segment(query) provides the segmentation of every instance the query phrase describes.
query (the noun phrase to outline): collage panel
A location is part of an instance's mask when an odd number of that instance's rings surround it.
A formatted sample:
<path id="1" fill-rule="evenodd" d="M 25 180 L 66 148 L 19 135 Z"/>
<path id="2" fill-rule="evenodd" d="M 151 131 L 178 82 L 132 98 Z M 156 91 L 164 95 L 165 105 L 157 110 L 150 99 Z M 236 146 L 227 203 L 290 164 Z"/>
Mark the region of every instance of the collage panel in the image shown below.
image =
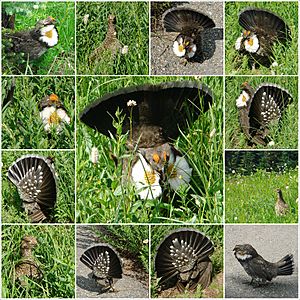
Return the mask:
<path id="1" fill-rule="evenodd" d="M 77 2 L 76 8 L 77 12 L 76 50 L 77 58 L 77 74 L 114 75 L 145 75 L 149 73 L 149 3 L 144 1 L 130 2 L 125 1 L 121 2 Z"/>
<path id="2" fill-rule="evenodd" d="M 225 117 L 226 121 L 225 130 L 225 145 L 226 149 L 243 149 L 247 148 L 252 149 L 298 149 L 298 122 L 294 122 L 298 119 L 298 80 L 297 76 L 273 76 L 237 77 L 234 76 L 225 78 L 225 103 Z"/>
<path id="3" fill-rule="evenodd" d="M 24 74 L 29 75 L 47 75 L 51 74 L 62 75 L 71 75 L 75 74 L 75 2 L 70 1 L 60 2 L 20 2 L 7 1 L 1 3 L 2 13 L 2 75 L 20 75 Z"/>
<path id="4" fill-rule="evenodd" d="M 75 298 L 75 230 L 74 226 L 68 225 L 55 226 L 42 224 L 44 225 L 2 225 L 2 298 Z"/>
<path id="5" fill-rule="evenodd" d="M 201 1 L 163 2 L 151 2 L 151 75 L 219 75 L 223 74 L 223 2 L 207 2 Z"/>
<path id="6" fill-rule="evenodd" d="M 298 223 L 298 151 L 225 151 L 225 219 L 226 223 Z"/>
<path id="7" fill-rule="evenodd" d="M 189 227 L 174 225 L 151 225 L 151 266 L 152 270 L 151 291 L 151 298 L 223 298 L 223 226 L 219 225 L 201 225 Z"/>
<path id="8" fill-rule="evenodd" d="M 298 298 L 298 225 L 225 225 L 225 298 Z"/>
<path id="9" fill-rule="evenodd" d="M 42 77 L 37 77 L 20 76 L 16 77 L 2 77 L 2 149 L 75 149 L 75 144 L 75 77 L 50 77 L 46 76 Z"/>
<path id="10" fill-rule="evenodd" d="M 226 41 L 225 46 L 225 72 L 228 76 L 237 74 L 242 75 L 298 75 L 298 1 L 290 1 L 230 1 L 225 3 L 225 13 L 226 17 L 225 26 Z"/>
<path id="11" fill-rule="evenodd" d="M 200 79 L 193 77 L 80 77 L 77 81 L 77 108 L 79 115 L 77 130 L 77 183 L 77 221 L 81 223 L 116 222 L 160 223 L 180 221 L 198 223 L 221 223 L 223 215 L 223 171 L 222 144 L 220 140 L 222 135 L 223 105 L 222 101 L 223 81 L 221 77 L 204 77 Z"/>
<path id="12" fill-rule="evenodd" d="M 75 151 L 2 151 L 2 215 L 2 223 L 36 223 L 40 222 L 51 223 L 74 223 L 75 213 Z"/>
<path id="13" fill-rule="evenodd" d="M 77 225 L 76 241 L 77 251 L 76 296 L 79 298 L 149 298 L 149 227 L 146 225 Z"/>

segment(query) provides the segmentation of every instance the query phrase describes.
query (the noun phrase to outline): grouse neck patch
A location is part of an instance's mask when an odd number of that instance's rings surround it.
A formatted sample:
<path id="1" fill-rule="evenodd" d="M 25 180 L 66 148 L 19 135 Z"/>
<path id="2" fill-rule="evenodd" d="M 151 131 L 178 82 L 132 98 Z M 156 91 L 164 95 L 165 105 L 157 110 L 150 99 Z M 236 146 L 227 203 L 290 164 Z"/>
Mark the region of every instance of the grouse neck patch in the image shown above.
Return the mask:
<path id="1" fill-rule="evenodd" d="M 58 42 L 58 33 L 56 27 L 53 25 L 48 25 L 40 29 L 40 33 L 41 35 L 39 39 L 41 41 L 45 43 L 48 47 L 52 47 L 56 45 Z"/>
<path id="2" fill-rule="evenodd" d="M 235 255 L 238 260 L 240 260 L 244 261 L 248 259 L 251 259 L 252 257 L 252 255 L 248 254 L 241 254 L 237 252 L 236 251 Z"/>
<path id="3" fill-rule="evenodd" d="M 138 193 L 141 199 L 154 199 L 158 197 L 162 194 L 162 189 L 159 183 L 160 179 L 159 173 L 152 168 L 145 159 L 142 154 L 138 153 L 138 161 L 134 164 L 132 168 L 131 175 L 133 181 L 136 187 Z"/>
<path id="4" fill-rule="evenodd" d="M 250 95 L 245 91 L 242 91 L 242 92 L 236 101 L 236 105 L 238 108 L 247 107 L 247 104 L 250 99 Z"/>
<path id="5" fill-rule="evenodd" d="M 176 56 L 180 57 L 184 57 L 186 53 L 186 50 L 183 44 L 183 40 L 182 42 L 175 40 L 173 44 L 173 52 L 174 52 Z"/>
<path id="6" fill-rule="evenodd" d="M 256 53 L 258 50 L 260 46 L 259 43 L 259 41 L 256 35 L 254 34 L 252 35 L 248 38 L 246 39 L 244 43 L 245 47 L 245 50 L 251 53 Z"/>
<path id="7" fill-rule="evenodd" d="M 46 132 L 50 132 L 52 127 L 56 127 L 56 132 L 59 133 L 62 131 L 63 122 L 64 123 L 70 124 L 70 118 L 67 114 L 66 111 L 62 108 L 57 108 L 53 106 L 47 106 L 40 112 L 40 116 L 44 125 L 44 129 Z"/>

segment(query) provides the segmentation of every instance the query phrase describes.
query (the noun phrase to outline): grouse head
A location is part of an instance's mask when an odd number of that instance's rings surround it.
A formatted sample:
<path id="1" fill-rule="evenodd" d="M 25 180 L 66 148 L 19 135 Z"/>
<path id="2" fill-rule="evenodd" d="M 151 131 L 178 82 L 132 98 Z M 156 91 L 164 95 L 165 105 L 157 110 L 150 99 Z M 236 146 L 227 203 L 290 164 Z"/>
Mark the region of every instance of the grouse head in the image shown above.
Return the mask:
<path id="1" fill-rule="evenodd" d="M 33 236 L 24 236 L 22 239 L 21 245 L 21 249 L 32 249 L 38 244 L 37 239 Z"/>
<path id="2" fill-rule="evenodd" d="M 165 289 L 176 285 L 179 291 L 188 290 L 195 290 L 198 284 L 204 289 L 211 283 L 212 267 L 212 263 L 209 257 L 213 252 L 214 248 L 212 242 L 207 237 L 197 230 L 184 228 L 172 232 L 164 238 L 158 247 L 155 258 L 155 270 L 159 279 L 159 283 L 163 289 Z"/>
<path id="3" fill-rule="evenodd" d="M 166 32 L 177 32 L 179 33 L 175 40 L 173 44 L 173 51 L 176 56 L 181 57 L 185 57 L 186 59 L 190 59 L 194 57 L 197 51 L 201 53 L 201 49 L 198 49 L 197 48 L 197 44 L 201 48 L 200 41 L 200 33 L 205 30 L 216 26 L 212 19 L 202 13 L 191 9 L 185 8 L 180 8 L 176 7 L 168 10 L 163 14 L 162 19 L 163 25 Z"/>
<path id="4" fill-rule="evenodd" d="M 92 276 L 100 286 L 102 292 L 109 291 L 107 290 L 113 289 L 113 285 L 118 279 L 122 278 L 122 263 L 120 258 L 118 254 L 114 248 L 107 244 L 98 244 L 89 248 L 84 252 L 80 258 L 80 261 L 92 270 Z"/>
<path id="5" fill-rule="evenodd" d="M 45 97 L 40 101 L 39 105 L 40 113 L 40 117 L 44 125 L 44 128 L 46 132 L 50 132 L 53 127 L 57 128 L 56 129 L 56 133 L 61 133 L 63 124 L 65 123 L 70 124 L 71 120 L 67 113 L 67 111 L 59 97 L 55 94 L 49 94 L 51 95 Z"/>
<path id="6" fill-rule="evenodd" d="M 250 143 L 265 145 L 268 143 L 268 132 L 269 134 L 268 126 L 276 122 L 280 121 L 285 108 L 292 102 L 292 96 L 288 91 L 277 85 L 268 83 L 261 84 L 258 88 L 254 89 L 247 82 L 242 85 L 242 92 L 236 101 L 236 105 L 239 111 L 239 119 L 242 130 L 248 139 Z"/>
<path id="7" fill-rule="evenodd" d="M 117 110 L 121 111 L 124 118 L 123 125 L 123 133 L 129 132 L 129 136 L 127 144 L 129 149 L 137 149 L 138 154 L 130 169 L 130 176 L 133 180 L 140 191 L 139 195 L 144 199 L 149 198 L 155 198 L 161 194 L 162 190 L 160 185 L 160 181 L 165 178 L 175 190 L 178 188 L 178 182 L 189 182 L 191 171 L 185 158 L 169 144 L 180 135 L 180 130 L 184 130 L 188 125 L 188 118 L 193 121 L 198 117 L 200 113 L 205 111 L 209 108 L 213 98 L 212 94 L 207 87 L 196 82 L 190 81 L 179 81 L 177 82 L 167 82 L 156 85 L 149 84 L 122 89 L 104 96 L 99 100 L 93 103 L 89 106 L 81 113 L 80 118 L 84 123 L 106 135 L 115 134 L 116 130 L 112 125 L 112 118 L 115 114 Z"/>
<path id="8" fill-rule="evenodd" d="M 236 245 L 233 250 L 234 252 L 235 257 L 239 260 L 243 261 L 254 258 L 258 256 L 258 254 L 254 248 L 249 244 L 244 244 L 240 245 Z"/>
<path id="9" fill-rule="evenodd" d="M 239 13 L 239 23 L 244 29 L 240 37 L 236 40 L 235 49 L 242 53 L 246 53 L 250 55 L 260 63 L 266 66 L 270 65 L 272 56 L 273 44 L 276 42 L 286 43 L 290 38 L 290 29 L 281 18 L 272 12 L 266 10 L 255 8 L 247 8 Z"/>
<path id="10" fill-rule="evenodd" d="M 12 166 L 9 167 L 7 175 L 9 179 L 17 188 L 22 201 L 22 205 L 32 222 L 41 222 L 49 218 L 50 212 L 55 206 L 57 194 L 56 185 L 56 175 L 51 161 L 47 158 L 36 155 L 25 155 L 14 162 Z"/>

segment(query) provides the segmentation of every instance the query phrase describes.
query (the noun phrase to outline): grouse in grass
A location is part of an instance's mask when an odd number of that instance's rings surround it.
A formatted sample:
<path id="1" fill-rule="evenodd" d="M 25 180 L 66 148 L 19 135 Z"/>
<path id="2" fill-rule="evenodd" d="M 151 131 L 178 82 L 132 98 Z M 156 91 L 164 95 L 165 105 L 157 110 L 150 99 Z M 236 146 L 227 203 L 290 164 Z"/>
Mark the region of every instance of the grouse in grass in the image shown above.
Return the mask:
<path id="1" fill-rule="evenodd" d="M 215 24 L 213 20 L 204 14 L 194 10 L 188 8 L 184 8 L 176 7 L 168 10 L 163 14 L 162 19 L 163 25 L 166 32 L 177 32 L 178 34 L 173 44 L 173 51 L 176 56 L 185 58 L 187 61 L 191 61 L 195 60 L 198 56 L 203 62 L 202 44 L 206 42 L 202 40 L 202 33 L 206 30 L 215 27 Z"/>
<path id="2" fill-rule="evenodd" d="M 292 274 L 294 270 L 294 262 L 292 253 L 287 255 L 277 262 L 273 263 L 267 261 L 261 256 L 257 252 L 250 244 L 245 244 L 241 245 L 236 245 L 233 250 L 235 256 L 240 263 L 243 267 L 246 272 L 251 278 L 251 284 L 255 286 L 265 285 L 267 281 L 270 281 L 278 276 L 283 276 Z"/>
<path id="3" fill-rule="evenodd" d="M 47 17 L 46 19 L 38 21 L 33 29 L 29 30 L 21 31 L 17 32 L 13 32 L 3 31 L 3 38 L 8 42 L 4 49 L 9 56 L 12 53 L 24 53 L 26 59 L 33 60 L 40 58 L 48 49 L 54 47 L 58 42 L 59 38 L 57 29 L 55 26 L 56 20 L 51 17 Z"/>
<path id="4" fill-rule="evenodd" d="M 113 63 L 114 59 L 119 51 L 120 51 L 122 47 L 120 41 L 118 40 L 116 28 L 116 16 L 112 15 L 109 15 L 108 20 L 108 26 L 106 36 L 104 40 L 91 54 L 89 58 L 89 61 L 91 65 L 95 65 L 96 64 L 100 65 L 102 63 Z"/>
<path id="5" fill-rule="evenodd" d="M 273 47 L 276 42 L 279 42 L 284 44 L 291 39 L 289 26 L 288 28 L 284 20 L 272 12 L 257 8 L 247 8 L 239 13 L 239 23 L 244 29 L 240 37 L 236 40 L 235 47 L 240 53 L 250 55 L 250 63 L 254 68 L 256 63 L 269 67 L 273 61 Z"/>
<path id="6" fill-rule="evenodd" d="M 80 120 L 87 125 L 108 136 L 116 134 L 116 130 L 113 125 L 113 119 L 118 109 L 124 118 L 122 125 L 123 133 L 128 133 L 127 147 L 133 153 L 123 166 L 123 175 L 132 179 L 138 191 L 139 196 L 143 199 L 153 199 L 159 197 L 162 193 L 161 180 L 167 182 L 174 191 L 181 185 L 187 184 L 190 179 L 192 170 L 184 156 L 172 146 L 171 142 L 180 135 L 180 130 L 186 129 L 189 124 L 188 119 L 192 122 L 198 118 L 199 114 L 209 109 L 213 97 L 209 88 L 194 81 L 178 81 L 176 82 L 167 82 L 155 85 L 147 84 L 121 89 L 105 95 L 87 107 L 80 115 Z"/>
<path id="7" fill-rule="evenodd" d="M 92 270 L 92 278 L 99 284 L 100 288 L 100 293 L 103 293 L 113 289 L 114 292 L 114 285 L 118 279 L 122 279 L 122 263 L 120 258 L 118 254 L 114 248 L 107 244 L 98 244 L 86 249 L 80 258 L 80 261 Z"/>
<path id="8" fill-rule="evenodd" d="M 28 215 L 31 222 L 41 222 L 49 218 L 51 211 L 54 207 L 56 202 L 57 196 L 56 177 L 53 165 L 51 159 L 36 155 L 25 155 L 14 162 L 12 166 L 9 167 L 7 176 L 12 183 L 17 187 L 19 195 L 22 201 L 22 206 Z"/>
<path id="9" fill-rule="evenodd" d="M 276 190 L 277 194 L 277 199 L 275 205 L 275 211 L 277 216 L 281 216 L 285 215 L 288 211 L 289 209 L 289 205 L 284 201 L 281 189 L 278 189 Z"/>
<path id="10" fill-rule="evenodd" d="M 38 243 L 37 244 L 37 239 L 33 236 L 25 236 L 22 238 L 21 245 L 21 258 L 19 262 L 17 264 L 15 268 L 15 278 L 19 281 L 22 286 L 26 286 L 27 283 L 25 277 L 36 280 L 37 279 L 41 279 L 42 275 L 42 273 L 38 264 L 32 252 L 33 248 L 35 248 Z"/>
<path id="11" fill-rule="evenodd" d="M 56 94 L 49 94 L 51 95 L 45 97 L 40 101 L 39 106 L 40 112 L 40 116 L 44 125 L 44 128 L 46 132 L 50 132 L 52 127 L 56 127 L 56 132 L 59 133 L 62 131 L 62 127 L 64 123 L 69 124 L 71 120 L 67 113 L 66 109 L 63 104 L 63 103 L 60 99 Z"/>
<path id="12" fill-rule="evenodd" d="M 213 266 L 209 256 L 213 253 L 214 249 L 212 242 L 204 235 L 200 232 L 194 229 L 180 229 L 174 231 L 166 236 L 162 241 L 158 247 L 155 258 L 155 269 L 159 283 L 163 290 L 176 285 L 179 291 L 189 290 L 194 291 L 199 284 L 203 290 L 210 285 L 212 278 L 212 274 Z"/>
<path id="13" fill-rule="evenodd" d="M 246 82 L 241 85 L 242 92 L 236 101 L 236 105 L 239 111 L 239 119 L 242 130 L 246 136 L 250 143 L 265 145 L 269 142 L 268 135 L 269 131 L 268 126 L 280 121 L 283 114 L 284 110 L 293 100 L 291 95 L 288 91 L 277 85 L 268 83 L 264 83 L 255 89 L 250 86 L 247 82 Z"/>

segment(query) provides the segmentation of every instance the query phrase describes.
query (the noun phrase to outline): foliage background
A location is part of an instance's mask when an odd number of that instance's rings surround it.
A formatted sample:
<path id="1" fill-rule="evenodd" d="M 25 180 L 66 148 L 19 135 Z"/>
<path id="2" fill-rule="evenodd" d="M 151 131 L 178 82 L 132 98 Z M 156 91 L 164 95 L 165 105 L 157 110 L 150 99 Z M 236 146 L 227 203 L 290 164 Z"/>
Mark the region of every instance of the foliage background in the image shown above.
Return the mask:
<path id="1" fill-rule="evenodd" d="M 75 74 L 75 7 L 74 2 L 70 1 L 58 2 L 42 2 L 38 1 L 34 2 L 23 2 L 15 1 L 13 2 L 2 2 L 1 4 L 3 9 L 9 14 L 16 14 L 15 23 L 15 31 L 28 30 L 34 28 L 36 22 L 51 16 L 55 18 L 57 22 L 56 26 L 59 34 L 59 43 L 54 47 L 50 49 L 38 59 L 29 63 L 26 63 L 27 58 L 18 57 L 15 61 L 6 60 L 6 55 L 2 51 L 2 75 L 11 74 L 42 75 L 53 74 L 62 75 Z"/>
<path id="2" fill-rule="evenodd" d="M 226 177 L 225 183 L 226 189 L 225 214 L 227 223 L 297 223 L 298 219 L 298 151 L 265 151 L 261 152 L 257 151 L 235 151 L 237 152 L 226 151 L 225 160 L 225 165 Z M 287 202 L 290 208 L 288 213 L 284 216 L 277 216 L 275 213 L 275 201 L 277 198 L 276 188 L 282 190 L 284 200 Z"/>
<path id="3" fill-rule="evenodd" d="M 9 167 L 13 164 L 15 160 L 26 154 L 37 154 L 46 157 L 50 156 L 50 157 L 54 158 L 54 165 L 57 176 L 57 201 L 54 210 L 50 217 L 52 223 L 74 223 L 75 207 L 75 199 L 74 195 L 75 183 L 74 184 L 75 176 L 75 164 L 74 151 L 2 151 L 2 161 L 3 165 L 1 170 L 2 176 L 2 223 L 28 223 L 29 221 L 27 215 L 22 207 L 22 200 L 21 200 L 16 187 L 11 183 L 6 175 Z"/>
<path id="4" fill-rule="evenodd" d="M 2 103 L 2 149 L 29 149 L 33 148 L 40 149 L 48 149 L 52 148 L 65 149 L 75 149 L 74 121 L 75 117 L 75 81 L 74 77 L 26 77 L 24 76 L 13 79 L 10 77 L 2 77 L 2 99 L 5 99 L 8 92 L 11 87 L 12 81 L 15 80 L 15 89 L 12 101 L 3 107 Z M 57 134 L 54 128 L 51 137 L 45 131 L 40 115 L 38 104 L 43 98 L 52 93 L 57 94 L 63 102 L 65 108 L 71 120 L 71 124 L 63 124 L 61 133 Z"/>
<path id="5" fill-rule="evenodd" d="M 225 51 L 225 73 L 229 75 L 244 74 L 248 74 L 257 75 L 261 74 L 270 75 L 268 74 L 277 75 L 287 74 L 292 75 L 298 75 L 298 7 L 297 2 L 288 1 L 272 1 L 238 2 L 232 1 L 225 3 L 225 26 L 226 30 Z M 248 66 L 248 59 L 246 55 L 240 56 L 234 46 L 237 39 L 240 36 L 243 29 L 238 22 L 238 15 L 240 11 L 249 7 L 255 7 L 269 10 L 283 19 L 290 28 L 292 41 L 286 45 L 278 43 L 273 47 L 273 51 L 278 67 L 268 68 L 261 66 L 255 70 L 251 70 Z"/>
<path id="6" fill-rule="evenodd" d="M 264 83 L 269 83 L 276 84 L 285 89 L 292 95 L 293 99 L 292 103 L 285 109 L 280 123 L 274 124 L 269 127 L 270 131 L 268 136 L 275 144 L 272 146 L 267 146 L 268 148 L 287 149 L 297 149 L 298 145 L 298 122 L 294 122 L 298 119 L 298 80 L 296 76 L 286 76 L 282 77 L 278 76 L 269 76 L 267 77 L 263 76 L 248 77 L 240 76 L 236 77 L 232 76 L 233 77 L 226 77 L 225 82 L 225 113 L 226 123 L 225 127 L 226 135 L 225 133 L 226 149 L 265 148 L 267 147 L 260 145 L 255 145 L 249 146 L 247 138 L 242 131 L 239 123 L 238 110 L 236 106 L 236 99 L 238 98 L 242 91 L 240 87 L 242 83 L 247 82 L 256 89 L 260 85 Z"/>
<path id="7" fill-rule="evenodd" d="M 77 2 L 77 39 L 76 43 L 77 65 L 77 74 L 86 74 L 139 75 L 148 74 L 149 67 L 148 48 L 149 23 L 148 2 L 104 2 L 100 3 L 92 2 Z M 109 61 L 100 65 L 88 65 L 89 57 L 94 50 L 100 46 L 106 35 L 107 29 L 107 19 L 110 14 L 116 15 L 116 25 L 117 37 L 123 46 L 128 45 L 128 54 L 124 55 L 118 54 L 113 62 Z M 88 16 L 86 26 L 83 20 Z"/>
<path id="8" fill-rule="evenodd" d="M 77 222 L 87 223 L 112 222 L 140 223 L 147 222 L 189 222 L 193 223 L 214 222 L 221 222 L 223 214 L 222 199 L 223 174 L 222 169 L 222 124 L 223 112 L 222 95 L 223 90 L 222 77 L 205 77 L 200 80 L 212 89 L 214 96 L 212 108 L 200 116 L 196 122 L 174 143 L 175 147 L 185 154 L 188 161 L 193 170 L 192 180 L 189 188 L 177 194 L 171 193 L 168 200 L 163 200 L 163 197 L 153 200 L 142 200 L 137 197 L 131 184 L 121 185 L 122 163 L 119 163 L 117 169 L 111 157 L 111 153 L 121 161 L 126 155 L 126 135 L 119 135 L 110 139 L 97 132 L 78 121 L 77 135 Z M 147 83 L 156 83 L 174 80 L 174 77 L 159 77 L 108 77 L 102 78 L 84 77 L 78 78 L 77 95 L 77 103 L 78 115 L 89 104 L 107 93 L 123 87 Z M 98 164 L 93 165 L 90 160 L 90 151 L 93 146 L 97 146 L 100 154 Z M 177 80 L 189 79 L 194 80 L 199 80 L 198 78 L 186 77 L 181 77 Z"/>
<path id="9" fill-rule="evenodd" d="M 75 298 L 75 246 L 75 230 L 74 226 L 67 226 L 27 225 L 4 225 L 2 228 L 2 298 Z M 43 277 L 40 281 L 28 280 L 28 285 L 25 287 L 20 286 L 19 282 L 14 280 L 14 269 L 21 257 L 20 249 L 21 239 L 26 235 L 31 235 L 36 237 L 38 241 L 38 245 L 33 250 L 34 255 L 43 273 Z"/>

